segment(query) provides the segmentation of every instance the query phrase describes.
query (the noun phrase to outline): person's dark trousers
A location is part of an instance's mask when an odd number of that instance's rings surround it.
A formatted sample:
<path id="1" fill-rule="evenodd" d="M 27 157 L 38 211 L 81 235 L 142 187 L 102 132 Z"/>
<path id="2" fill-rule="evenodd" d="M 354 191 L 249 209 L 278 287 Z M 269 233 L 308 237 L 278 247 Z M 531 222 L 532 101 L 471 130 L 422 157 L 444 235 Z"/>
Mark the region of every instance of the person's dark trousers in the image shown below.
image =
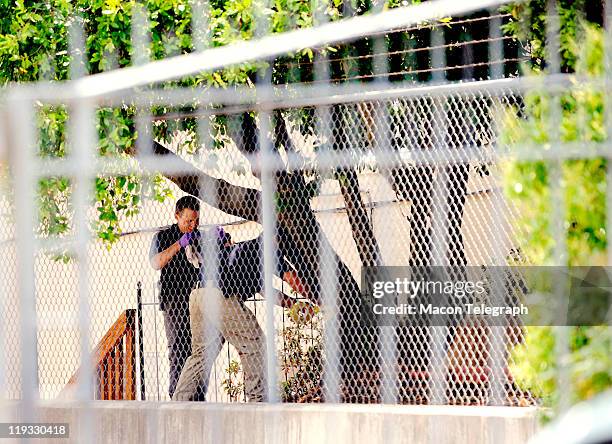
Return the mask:
<path id="1" fill-rule="evenodd" d="M 169 370 L 169 395 L 171 400 L 173 395 L 182 370 L 187 359 L 191 354 L 191 334 L 189 313 L 187 303 L 184 306 L 168 308 L 163 312 L 164 316 L 164 322 L 168 346 Z M 204 389 L 202 386 L 197 392 L 194 401 L 205 401 L 205 396 Z"/>

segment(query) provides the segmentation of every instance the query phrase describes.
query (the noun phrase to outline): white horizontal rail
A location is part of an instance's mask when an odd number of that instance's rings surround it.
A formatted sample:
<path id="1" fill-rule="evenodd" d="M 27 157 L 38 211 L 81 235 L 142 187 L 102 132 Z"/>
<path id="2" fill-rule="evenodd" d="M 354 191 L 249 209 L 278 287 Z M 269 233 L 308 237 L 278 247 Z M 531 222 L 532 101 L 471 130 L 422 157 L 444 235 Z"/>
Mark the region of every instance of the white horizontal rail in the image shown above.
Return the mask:
<path id="1" fill-rule="evenodd" d="M 139 106 L 170 105 L 200 105 L 249 106 L 258 110 L 264 110 L 324 106 L 336 104 L 379 101 L 402 98 L 409 99 L 425 97 L 451 97 L 472 94 L 475 98 L 482 94 L 498 97 L 507 94 L 526 92 L 545 88 L 544 93 L 564 92 L 570 88 L 577 88 L 576 81 L 583 87 L 604 88 L 611 86 L 599 79 L 580 79 L 568 74 L 559 74 L 554 76 L 524 77 L 479 81 L 419 85 L 409 81 L 405 82 L 358 84 L 332 84 L 324 86 L 289 85 L 258 88 L 241 87 L 230 89 L 198 89 L 150 90 L 135 94 L 129 103 Z M 128 100 L 124 94 L 121 102 L 112 99 L 107 102 L 111 106 L 119 106 Z M 215 108 L 207 108 L 206 114 L 229 113 Z"/>
<path id="2" fill-rule="evenodd" d="M 287 85 L 256 87 L 241 86 L 230 88 L 187 88 L 134 90 L 111 94 L 101 97 L 86 99 L 102 106 L 114 107 L 126 105 L 147 106 L 163 105 L 168 106 L 198 105 L 215 106 L 249 105 L 254 108 L 261 109 L 304 107 L 399 98 L 444 97 L 468 94 L 487 94 L 494 96 L 542 89 L 543 93 L 563 92 L 569 89 L 587 87 L 606 89 L 612 89 L 612 84 L 604 79 L 598 78 L 584 78 L 566 74 L 548 75 L 477 81 L 434 84 L 416 84 L 412 81 L 398 82 L 375 82 L 364 84 L 353 83 L 320 85 L 291 84 Z M 64 104 L 78 101 L 71 89 L 64 85 L 39 83 L 32 85 L 17 85 L 7 96 L 6 101 L 27 99 L 48 104 Z M 214 114 L 218 110 L 211 107 L 209 113 Z"/>
<path id="3" fill-rule="evenodd" d="M 422 163 L 433 164 L 444 164 L 475 161 L 486 162 L 496 161 L 497 156 L 493 149 L 486 147 L 465 146 L 456 148 L 400 150 L 396 151 L 390 149 L 380 148 L 375 154 L 373 150 L 366 156 L 355 158 L 346 155 L 346 152 L 322 150 L 317 153 L 315 158 L 297 153 L 285 153 L 287 161 L 276 161 L 272 159 L 264 165 L 267 171 L 282 171 L 290 169 L 317 171 L 342 167 L 356 167 L 368 165 L 379 168 L 390 168 L 399 167 Z M 188 159 L 170 158 L 166 156 L 149 155 L 135 158 L 99 158 L 92 161 L 92 170 L 97 175 L 111 175 L 150 174 L 159 173 L 171 175 L 192 174 L 196 172 L 192 169 L 187 169 L 185 163 L 198 168 Z M 65 158 L 36 160 L 33 167 L 38 177 L 65 176 L 72 177 L 81 173 L 80 168 L 69 156 Z M 252 156 L 252 164 L 257 164 L 256 156 Z"/>
<path id="4" fill-rule="evenodd" d="M 600 158 L 612 157 L 612 152 L 608 143 L 584 143 L 579 141 L 558 144 L 554 146 L 522 143 L 511 145 L 468 146 L 452 148 L 416 149 L 404 149 L 397 151 L 381 148 L 377 152 L 372 151 L 360 158 L 347 157 L 345 152 L 321 151 L 314 157 L 309 157 L 296 153 L 286 153 L 286 161 L 268 162 L 264 167 L 270 171 L 292 169 L 314 171 L 346 167 L 394 168 L 420 164 L 441 165 L 476 162 L 489 163 L 512 159 L 527 161 L 543 161 Z M 118 175 L 141 174 L 147 175 L 159 173 L 171 175 L 184 174 L 196 174 L 198 170 L 186 169 L 185 162 L 197 168 L 189 159 L 183 160 L 179 158 L 169 159 L 164 156 L 149 155 L 138 158 L 115 159 L 101 158 L 93 160 L 91 171 L 96 175 Z M 35 177 L 50 177 L 61 176 L 74 177 L 81 173 L 80 168 L 70 157 L 58 159 L 42 159 L 34 161 L 33 168 Z M 207 174 L 203 169 L 201 174 Z"/>
<path id="5" fill-rule="evenodd" d="M 465 15 L 478 10 L 485 10 L 511 2 L 508 0 L 436 0 L 417 5 L 394 9 L 375 14 L 354 17 L 316 27 L 269 35 L 259 39 L 244 41 L 225 46 L 173 57 L 138 66 L 134 66 L 84 77 L 67 83 L 74 97 L 90 98 L 103 97 L 112 93 L 172 80 L 199 73 L 228 67 L 257 60 L 264 60 L 308 48 L 316 48 L 341 42 L 347 42 L 376 33 L 413 25 L 445 17 Z"/>

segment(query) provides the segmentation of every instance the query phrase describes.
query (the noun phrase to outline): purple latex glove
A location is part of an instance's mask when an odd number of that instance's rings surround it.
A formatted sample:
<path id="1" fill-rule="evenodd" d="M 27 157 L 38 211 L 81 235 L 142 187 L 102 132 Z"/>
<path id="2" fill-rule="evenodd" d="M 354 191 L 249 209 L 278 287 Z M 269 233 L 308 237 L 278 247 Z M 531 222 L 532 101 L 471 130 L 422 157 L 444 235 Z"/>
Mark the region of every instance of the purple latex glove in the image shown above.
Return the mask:
<path id="1" fill-rule="evenodd" d="M 210 229 L 208 233 L 210 239 L 215 240 L 222 246 L 231 242 L 231 236 L 220 226 L 215 226 Z"/>
<path id="2" fill-rule="evenodd" d="M 186 246 L 190 244 L 198 237 L 196 233 L 192 232 L 188 233 L 185 233 L 178 241 L 181 248 L 185 248 Z"/>
<path id="3" fill-rule="evenodd" d="M 216 227 L 217 231 L 217 240 L 224 244 L 231 241 L 231 237 L 222 227 L 218 226 Z"/>

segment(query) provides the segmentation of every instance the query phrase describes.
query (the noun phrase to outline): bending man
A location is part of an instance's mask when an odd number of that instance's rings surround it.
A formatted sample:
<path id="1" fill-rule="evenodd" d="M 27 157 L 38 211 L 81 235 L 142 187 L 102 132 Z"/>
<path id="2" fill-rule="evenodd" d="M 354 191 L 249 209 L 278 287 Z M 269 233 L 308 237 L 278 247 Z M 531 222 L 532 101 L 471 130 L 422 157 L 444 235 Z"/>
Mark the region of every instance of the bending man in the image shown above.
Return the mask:
<path id="1" fill-rule="evenodd" d="M 263 239 L 260 235 L 258 238 L 226 247 L 219 252 L 219 272 L 215 286 L 210 280 L 205 287 L 192 291 L 189 300 L 192 336 L 192 353 L 185 364 L 177 385 L 173 400 L 197 400 L 198 387 L 206 387 L 214 361 L 226 340 L 237 349 L 243 367 L 245 391 L 249 402 L 258 402 L 267 400 L 266 393 L 265 362 L 266 358 L 265 336 L 254 314 L 244 305 L 244 301 L 257 293 L 263 293 Z M 306 294 L 305 288 L 301 285 L 294 272 L 285 269 L 281 255 L 277 255 L 276 273 L 302 294 Z M 279 303 L 283 306 L 291 307 L 293 299 L 284 297 Z M 226 233 L 223 245 L 231 244 L 230 236 Z"/>

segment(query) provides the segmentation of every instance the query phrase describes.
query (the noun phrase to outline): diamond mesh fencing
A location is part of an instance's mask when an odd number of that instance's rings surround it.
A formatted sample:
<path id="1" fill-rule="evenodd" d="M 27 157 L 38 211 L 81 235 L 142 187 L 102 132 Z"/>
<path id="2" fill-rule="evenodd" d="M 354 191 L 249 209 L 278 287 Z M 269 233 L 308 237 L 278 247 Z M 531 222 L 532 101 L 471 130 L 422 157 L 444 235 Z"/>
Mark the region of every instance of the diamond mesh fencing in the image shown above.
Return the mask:
<path id="1" fill-rule="evenodd" d="M 395 91 L 388 100 L 331 103 L 324 111 L 311 107 L 277 109 L 268 114 L 273 161 L 292 165 L 274 172 L 275 208 L 274 255 L 281 255 L 273 282 L 278 305 L 273 306 L 274 331 L 266 330 L 267 307 L 263 298 L 264 235 L 257 208 L 261 206 L 261 163 L 250 154 L 258 151 L 262 114 L 249 112 L 200 117 L 223 145 L 209 152 L 184 155 L 190 170 L 174 173 L 160 185 L 142 175 L 143 184 L 134 185 L 139 211 L 120 221 L 121 233 L 113 244 L 99 240 L 88 241 L 89 348 L 97 350 L 95 396 L 100 399 L 133 398 L 168 400 L 181 387 L 175 399 L 237 401 L 265 399 L 265 335 L 273 337 L 282 399 L 295 402 L 317 402 L 324 399 L 325 324 L 331 322 L 322 301 L 324 287 L 334 288 L 336 310 L 337 388 L 341 402 L 377 403 L 389 396 L 402 403 L 434 403 L 526 405 L 534 400 L 513 384 L 508 371 L 508 347 L 523 340 L 521 330 L 482 326 L 466 318 L 454 327 L 409 326 L 392 329 L 389 343 L 396 360 L 396 384 L 384 388 L 379 364 L 381 332 L 360 322 L 363 301 L 359 288 L 363 266 L 496 265 L 518 248 L 512 208 L 502 194 L 498 169 L 491 146 L 498 136 L 497 118 L 521 103 L 520 95 L 510 93 L 462 92 L 441 96 L 426 94 L 405 96 Z M 36 260 L 40 397 L 47 399 L 68 395 L 81 361 L 78 316 L 78 263 L 60 248 L 42 248 Z M 215 251 L 222 296 L 217 301 L 224 324 L 216 326 L 224 338 L 198 345 L 202 363 L 193 363 L 194 294 L 210 303 L 210 276 L 202 276 L 207 248 Z M 7 300 L 4 311 L 6 323 L 5 352 L 19 354 L 16 304 Z M 207 197 L 198 187 L 204 173 L 224 189 L 214 196 L 225 212 L 187 196 Z M 19 397 L 19 360 L 9 360 L 5 371 L 8 396 Z M 181 141 L 191 135 L 178 136 L 170 148 L 155 144 L 156 155 L 177 158 Z M 15 293 L 15 260 L 5 266 L 7 294 Z M 3 244 L 6 259 L 14 258 L 14 234 L 7 230 Z M 129 177 L 109 174 L 107 186 L 130 187 Z M 170 249 L 173 254 L 160 273 L 154 258 Z M 186 365 L 197 384 L 178 383 Z M 329 249 L 328 274 L 321 270 L 323 249 Z M 491 362 L 493 344 L 504 348 L 495 364 Z M 126 387 L 127 371 L 132 372 L 135 386 Z M 89 212 L 89 217 L 107 210 L 99 206 Z M 441 342 L 434 341 L 434 329 L 441 329 Z M 498 384 L 499 397 L 492 401 L 493 385 Z M 212 353 L 210 370 L 201 367 Z M 205 373 L 210 373 L 210 384 L 200 380 Z M 181 199 L 191 206 L 175 209 Z M 188 240 L 184 236 L 192 230 L 198 235 Z M 437 347 L 442 360 L 434 366 Z M 258 380 L 258 387 L 249 386 L 248 379 Z M 434 221 L 435 214 L 444 221 L 437 227 Z"/>
<path id="2" fill-rule="evenodd" d="M 460 281 L 470 268 L 539 263 L 522 253 L 534 227 L 503 188 L 508 166 L 518 163 L 511 148 L 526 143 L 516 128 L 526 122 L 538 81 L 521 78 L 438 84 L 441 75 L 473 80 L 480 66 L 493 78 L 516 66 L 519 56 L 480 63 L 466 49 L 457 65 L 446 64 L 438 55 L 454 43 L 437 44 L 438 21 L 427 30 L 430 66 L 425 70 L 431 83 L 412 84 L 421 71 L 395 69 L 389 75 L 399 82 L 353 82 L 379 76 L 375 66 L 366 74 L 346 70 L 338 83 L 319 78 L 273 88 L 261 75 L 252 88 L 220 89 L 168 85 L 163 89 L 111 88 L 108 94 L 70 89 L 70 85 L 18 91 L 7 100 L 11 110 L 5 113 L 12 172 L 4 171 L 0 236 L 2 307 L 0 386 L 5 399 L 22 399 L 32 390 L 41 398 L 129 399 L 233 402 L 262 401 L 493 405 L 528 406 L 542 400 L 515 381 L 513 348 L 526 340 L 522 325 L 491 326 L 474 316 L 450 316 L 442 323 L 372 325 L 367 319 L 368 302 L 362 284 L 367 267 L 451 267 Z M 61 130 L 53 134 L 48 118 L 50 109 L 64 111 Z M 535 151 L 520 162 L 539 166 L 547 155 Z M 504 44 L 505 37 L 474 38 L 471 44 Z M 414 48 L 389 50 L 389 57 L 419 52 Z M 569 90 L 563 79 L 554 85 Z M 495 12 L 488 20 L 505 18 Z"/>

